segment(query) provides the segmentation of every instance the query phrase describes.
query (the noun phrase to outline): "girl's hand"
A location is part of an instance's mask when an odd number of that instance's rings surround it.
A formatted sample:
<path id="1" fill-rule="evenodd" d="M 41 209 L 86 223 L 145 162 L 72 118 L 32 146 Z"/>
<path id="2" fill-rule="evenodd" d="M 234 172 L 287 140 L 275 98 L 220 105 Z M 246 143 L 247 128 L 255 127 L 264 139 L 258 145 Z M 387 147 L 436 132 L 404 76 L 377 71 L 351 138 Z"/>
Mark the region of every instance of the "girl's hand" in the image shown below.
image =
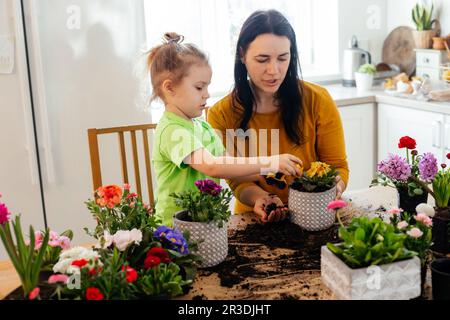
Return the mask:
<path id="1" fill-rule="evenodd" d="M 254 206 L 253 211 L 258 215 L 262 223 L 271 222 L 277 222 L 286 219 L 288 211 L 288 208 L 278 208 L 272 211 L 268 215 L 265 210 L 265 207 L 273 203 L 280 207 L 284 206 L 284 205 L 280 198 L 276 196 L 270 195 L 266 195 L 257 199 Z"/>
<path id="2" fill-rule="evenodd" d="M 271 170 L 274 172 L 280 172 L 286 175 L 300 176 L 302 173 L 301 169 L 303 165 L 302 161 L 297 157 L 290 154 L 282 154 L 280 155 L 275 155 L 270 157 L 271 165 Z"/>
<path id="3" fill-rule="evenodd" d="M 345 182 L 342 180 L 341 176 L 337 175 L 335 181 L 336 179 L 336 195 L 335 200 L 337 200 L 341 199 L 342 195 L 346 188 Z"/>

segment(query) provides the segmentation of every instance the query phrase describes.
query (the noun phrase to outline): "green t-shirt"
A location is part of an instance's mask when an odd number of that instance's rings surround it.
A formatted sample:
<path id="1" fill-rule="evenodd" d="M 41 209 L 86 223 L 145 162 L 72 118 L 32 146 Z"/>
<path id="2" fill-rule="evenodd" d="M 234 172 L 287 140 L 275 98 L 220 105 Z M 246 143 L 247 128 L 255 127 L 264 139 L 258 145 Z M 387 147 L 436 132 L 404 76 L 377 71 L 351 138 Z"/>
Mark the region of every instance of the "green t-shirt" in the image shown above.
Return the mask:
<path id="1" fill-rule="evenodd" d="M 152 161 L 155 171 L 157 184 L 156 199 L 156 215 L 161 218 L 164 225 L 172 226 L 172 218 L 175 213 L 183 208 L 176 207 L 173 197 L 168 196 L 173 192 L 178 193 L 189 189 L 196 190 L 195 181 L 207 178 L 219 182 L 219 179 L 213 179 L 189 166 L 182 161 L 193 152 L 199 149 L 204 148 L 210 152 L 213 156 L 222 156 L 225 152 L 222 142 L 211 126 L 206 122 L 201 119 L 186 120 L 171 112 L 166 111 L 163 115 L 155 130 L 155 136 L 153 148 L 153 157 Z"/>

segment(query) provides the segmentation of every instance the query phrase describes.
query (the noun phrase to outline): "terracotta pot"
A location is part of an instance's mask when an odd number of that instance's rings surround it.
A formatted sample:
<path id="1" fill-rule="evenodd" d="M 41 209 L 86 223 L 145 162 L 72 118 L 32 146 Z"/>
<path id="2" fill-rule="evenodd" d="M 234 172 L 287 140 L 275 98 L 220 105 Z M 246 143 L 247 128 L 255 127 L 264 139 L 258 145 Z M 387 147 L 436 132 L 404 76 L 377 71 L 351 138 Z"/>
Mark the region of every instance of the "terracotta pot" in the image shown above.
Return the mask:
<path id="1" fill-rule="evenodd" d="M 416 48 L 421 49 L 427 49 L 431 48 L 432 44 L 432 38 L 436 35 L 436 31 L 434 30 L 428 30 L 424 31 L 412 30 L 412 34 L 416 45 Z"/>
<path id="2" fill-rule="evenodd" d="M 436 50 L 446 50 L 445 43 L 447 40 L 446 38 L 438 37 L 433 37 L 432 39 L 433 43 L 432 48 Z"/>

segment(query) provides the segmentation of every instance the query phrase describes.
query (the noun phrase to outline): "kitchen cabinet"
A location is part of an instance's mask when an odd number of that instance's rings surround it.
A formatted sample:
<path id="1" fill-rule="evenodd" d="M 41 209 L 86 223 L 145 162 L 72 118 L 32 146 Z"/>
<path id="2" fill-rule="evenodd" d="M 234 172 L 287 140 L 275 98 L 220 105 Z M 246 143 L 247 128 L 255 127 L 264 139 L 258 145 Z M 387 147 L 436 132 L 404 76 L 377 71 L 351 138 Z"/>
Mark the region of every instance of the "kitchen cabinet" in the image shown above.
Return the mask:
<path id="1" fill-rule="evenodd" d="M 350 177 L 347 189 L 349 191 L 367 188 L 371 182 L 376 169 L 376 127 L 375 104 L 370 103 L 347 106 L 343 106 L 339 108 L 344 130 L 347 154 L 350 172 Z"/>
<path id="2" fill-rule="evenodd" d="M 389 153 L 398 154 L 402 156 L 406 156 L 405 149 L 398 149 L 398 140 L 403 136 L 409 136 L 413 138 L 417 141 L 417 149 L 419 153 L 430 152 L 436 156 L 439 162 L 444 161 L 446 147 L 443 143 L 447 143 L 447 148 L 450 147 L 450 142 L 448 137 L 450 133 L 450 120 L 444 114 L 419 110 L 381 103 L 378 106 L 378 162 L 386 158 Z"/>

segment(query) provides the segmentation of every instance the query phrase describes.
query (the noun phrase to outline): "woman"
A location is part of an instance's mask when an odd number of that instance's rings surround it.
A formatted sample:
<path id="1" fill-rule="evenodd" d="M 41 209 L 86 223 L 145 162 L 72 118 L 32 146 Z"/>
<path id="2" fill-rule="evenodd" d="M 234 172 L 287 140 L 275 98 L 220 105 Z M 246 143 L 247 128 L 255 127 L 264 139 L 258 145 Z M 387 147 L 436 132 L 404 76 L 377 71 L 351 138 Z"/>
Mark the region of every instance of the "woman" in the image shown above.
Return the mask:
<path id="1" fill-rule="evenodd" d="M 300 76 L 300 69 L 295 32 L 286 18 L 277 10 L 255 11 L 245 22 L 241 30 L 237 44 L 234 72 L 235 85 L 232 92 L 214 105 L 208 112 L 208 122 L 222 134 L 223 141 L 229 153 L 235 156 L 255 156 L 248 151 L 258 149 L 258 156 L 260 152 L 290 153 L 302 159 L 305 170 L 309 168 L 311 162 L 320 161 L 333 165 L 339 172 L 336 199 L 341 196 L 347 185 L 349 174 L 342 124 L 336 105 L 326 90 L 320 86 L 303 81 Z M 252 182 L 231 179 L 227 181 L 234 193 L 236 200 L 235 213 L 254 211 L 260 218 L 262 222 L 275 222 L 286 218 L 285 210 L 275 209 L 267 215 L 264 209 L 267 204 L 276 203 L 279 207 L 288 202 L 288 188 L 282 189 L 267 184 L 261 175 L 257 180 Z M 287 177 L 289 184 L 294 177 Z"/>

